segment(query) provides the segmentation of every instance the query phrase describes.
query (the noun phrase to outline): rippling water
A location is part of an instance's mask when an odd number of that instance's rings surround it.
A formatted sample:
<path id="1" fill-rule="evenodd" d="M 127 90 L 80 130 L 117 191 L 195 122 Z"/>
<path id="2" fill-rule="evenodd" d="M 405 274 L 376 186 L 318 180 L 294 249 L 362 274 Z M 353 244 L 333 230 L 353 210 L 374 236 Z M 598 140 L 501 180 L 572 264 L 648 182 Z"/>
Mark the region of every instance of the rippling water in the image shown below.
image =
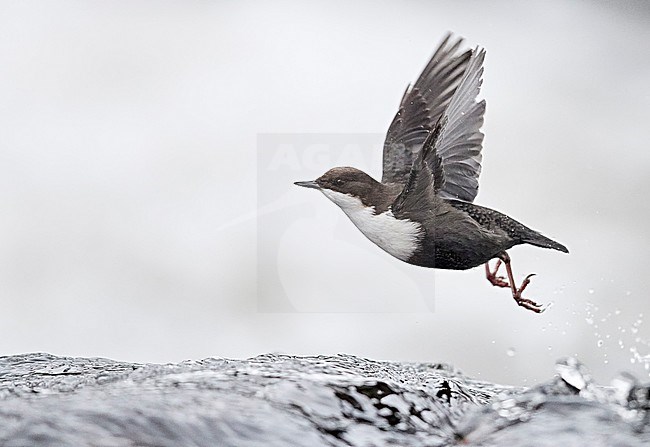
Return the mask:
<path id="1" fill-rule="evenodd" d="M 41 353 L 0 357 L 0 445 L 7 446 L 281 446 L 442 446 L 456 444 L 490 446 L 641 446 L 650 444 L 650 387 L 623 373 L 608 388 L 594 384 L 584 366 L 573 359 L 563 359 L 557 363 L 557 375 L 541 385 L 529 389 L 497 385 L 468 378 L 452 366 L 440 364 L 382 362 L 347 355 L 308 357 L 265 355 L 242 361 L 217 358 L 163 365 L 123 363 L 105 359 L 65 358 Z"/>

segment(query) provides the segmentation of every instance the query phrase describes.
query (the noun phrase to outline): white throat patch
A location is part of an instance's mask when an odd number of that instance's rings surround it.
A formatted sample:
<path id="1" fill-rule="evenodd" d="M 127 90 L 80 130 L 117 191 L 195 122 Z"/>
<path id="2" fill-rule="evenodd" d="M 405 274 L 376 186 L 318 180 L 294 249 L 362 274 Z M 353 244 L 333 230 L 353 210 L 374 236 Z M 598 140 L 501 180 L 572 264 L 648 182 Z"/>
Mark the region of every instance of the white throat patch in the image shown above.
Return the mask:
<path id="1" fill-rule="evenodd" d="M 376 215 L 374 207 L 365 207 L 360 199 L 346 194 L 326 189 L 321 189 L 322 193 L 341 208 L 355 225 L 365 236 L 382 249 L 400 260 L 407 261 L 418 248 L 417 244 L 420 238 L 420 225 L 409 220 L 402 220 L 395 218 L 391 210 Z"/>

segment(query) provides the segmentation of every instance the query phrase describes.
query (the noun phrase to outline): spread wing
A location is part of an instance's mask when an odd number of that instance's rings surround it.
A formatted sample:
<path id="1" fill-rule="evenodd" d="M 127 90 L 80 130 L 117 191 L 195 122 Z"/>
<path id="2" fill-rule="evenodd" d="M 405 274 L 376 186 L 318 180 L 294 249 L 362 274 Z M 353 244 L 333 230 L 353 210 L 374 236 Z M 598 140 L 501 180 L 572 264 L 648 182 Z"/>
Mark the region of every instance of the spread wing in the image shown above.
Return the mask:
<path id="1" fill-rule="evenodd" d="M 477 48 L 473 53 L 461 83 L 440 120 L 440 128 L 438 137 L 434 131 L 423 146 L 423 151 L 427 149 L 424 159 L 426 163 L 431 164 L 435 173 L 442 172 L 441 178 L 435 178 L 435 188 L 441 197 L 456 199 L 472 202 L 478 193 L 478 178 L 481 170 L 483 134 L 480 130 L 484 122 L 485 101 L 476 101 L 482 83 L 483 65 L 485 50 Z M 428 149 L 427 142 L 432 147 Z"/>
<path id="2" fill-rule="evenodd" d="M 389 127 L 384 144 L 383 157 L 383 171 L 382 182 L 405 184 L 408 180 L 410 171 L 420 149 L 450 102 L 465 73 L 471 55 L 470 51 L 458 53 L 462 40 L 448 33 L 420 75 L 414 85 L 408 87 L 404 94 L 398 111 Z"/>
<path id="3" fill-rule="evenodd" d="M 440 197 L 458 199 L 469 202 L 473 201 L 478 191 L 478 178 L 481 168 L 481 154 L 483 135 L 480 131 L 485 110 L 485 101 L 475 101 L 481 87 L 485 50 L 477 48 L 472 54 L 461 82 L 449 104 L 432 131 L 427 137 L 411 168 L 408 179 L 403 190 L 393 205 L 394 210 L 403 210 L 416 205 L 425 192 L 431 194 L 431 188 Z"/>

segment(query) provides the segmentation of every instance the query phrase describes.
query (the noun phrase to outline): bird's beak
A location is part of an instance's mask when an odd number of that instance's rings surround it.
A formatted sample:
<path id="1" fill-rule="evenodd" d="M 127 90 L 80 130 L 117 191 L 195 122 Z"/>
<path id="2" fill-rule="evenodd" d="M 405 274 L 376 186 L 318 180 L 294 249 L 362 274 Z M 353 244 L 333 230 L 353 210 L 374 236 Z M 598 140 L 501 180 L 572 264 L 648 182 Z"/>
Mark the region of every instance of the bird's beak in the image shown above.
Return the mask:
<path id="1" fill-rule="evenodd" d="M 303 187 L 316 189 L 320 189 L 320 187 L 318 183 L 314 181 L 300 181 L 298 182 L 294 182 L 295 185 Z"/>

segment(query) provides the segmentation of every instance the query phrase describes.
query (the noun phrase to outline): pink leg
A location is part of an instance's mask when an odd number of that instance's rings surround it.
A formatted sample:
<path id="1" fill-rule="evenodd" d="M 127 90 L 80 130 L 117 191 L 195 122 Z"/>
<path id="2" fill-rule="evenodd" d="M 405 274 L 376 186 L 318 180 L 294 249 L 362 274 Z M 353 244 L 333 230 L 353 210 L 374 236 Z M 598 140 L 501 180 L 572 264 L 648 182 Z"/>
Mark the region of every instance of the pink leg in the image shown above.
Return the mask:
<path id="1" fill-rule="evenodd" d="M 496 264 L 494 270 L 490 270 L 489 262 L 485 262 L 486 279 L 494 286 L 506 288 L 511 286 L 510 285 L 503 276 L 497 276 L 497 273 L 502 263 L 501 259 L 498 259 Z"/>
<path id="2" fill-rule="evenodd" d="M 506 270 L 510 285 L 513 297 L 518 305 L 534 312 L 539 313 L 543 312 L 544 308 L 539 304 L 531 300 L 522 297 L 522 293 L 530 282 L 530 278 L 536 274 L 530 274 L 525 277 L 519 288 L 515 286 L 514 278 L 511 267 L 511 261 L 509 255 L 505 252 L 503 252 L 498 255 L 500 260 L 502 260 L 506 267 Z"/>

